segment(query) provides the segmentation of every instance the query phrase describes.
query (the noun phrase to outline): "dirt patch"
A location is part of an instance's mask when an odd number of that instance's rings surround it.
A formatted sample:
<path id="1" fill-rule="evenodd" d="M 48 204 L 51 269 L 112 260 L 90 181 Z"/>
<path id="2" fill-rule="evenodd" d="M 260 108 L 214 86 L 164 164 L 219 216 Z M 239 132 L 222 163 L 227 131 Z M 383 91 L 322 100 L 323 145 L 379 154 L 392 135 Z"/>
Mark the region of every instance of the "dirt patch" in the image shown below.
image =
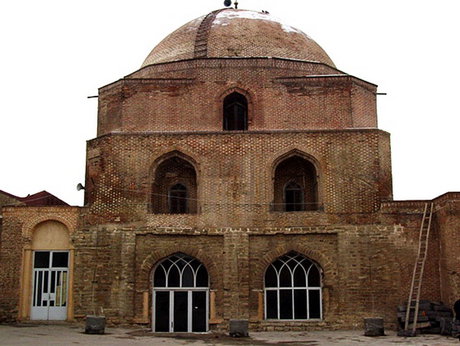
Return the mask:
<path id="1" fill-rule="evenodd" d="M 18 323 L 16 324 L 12 324 L 8 326 L 10 326 L 18 328 L 34 327 L 38 327 L 40 325 L 38 324 L 30 324 L 22 323 Z"/>
<path id="2" fill-rule="evenodd" d="M 232 337 L 227 334 L 221 333 L 204 333 L 200 334 L 192 333 L 154 333 L 148 330 L 137 330 L 126 333 L 133 337 L 148 337 L 169 338 L 179 340 L 190 341 L 188 342 L 200 341 L 212 345 L 216 343 L 226 345 L 257 345 L 261 346 L 276 345 L 303 346 L 318 346 L 321 344 L 317 341 L 313 340 L 285 341 L 277 341 L 268 342 L 264 340 L 259 340 L 248 337 Z"/>

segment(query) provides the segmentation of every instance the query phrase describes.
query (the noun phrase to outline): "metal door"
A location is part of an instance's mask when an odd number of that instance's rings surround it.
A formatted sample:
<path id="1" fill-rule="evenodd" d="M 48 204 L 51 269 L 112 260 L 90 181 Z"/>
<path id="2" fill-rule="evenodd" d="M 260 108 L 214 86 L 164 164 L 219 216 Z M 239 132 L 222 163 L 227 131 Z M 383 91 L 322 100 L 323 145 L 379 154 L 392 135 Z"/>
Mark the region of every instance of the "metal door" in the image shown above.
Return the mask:
<path id="1" fill-rule="evenodd" d="M 154 290 L 154 327 L 154 331 L 159 332 L 206 332 L 208 323 L 208 290 Z"/>
<path id="2" fill-rule="evenodd" d="M 65 251 L 34 251 L 33 288 L 31 315 L 31 320 L 65 320 L 67 316 L 68 277 L 68 260 L 69 254 Z"/>

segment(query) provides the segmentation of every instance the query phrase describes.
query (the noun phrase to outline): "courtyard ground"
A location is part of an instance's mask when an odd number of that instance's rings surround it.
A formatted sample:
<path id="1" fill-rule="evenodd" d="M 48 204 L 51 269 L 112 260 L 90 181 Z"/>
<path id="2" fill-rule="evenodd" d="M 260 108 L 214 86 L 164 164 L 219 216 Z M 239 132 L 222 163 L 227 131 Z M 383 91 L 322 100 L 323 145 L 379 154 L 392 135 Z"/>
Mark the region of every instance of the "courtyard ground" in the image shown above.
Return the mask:
<path id="1" fill-rule="evenodd" d="M 15 325 L 0 325 L 0 345 L 83 345 L 158 345 L 162 346 L 179 345 L 273 345 L 306 346 L 339 345 L 429 345 L 460 345 L 460 340 L 439 335 L 423 335 L 411 338 L 398 337 L 394 331 L 386 331 L 386 336 L 378 337 L 369 337 L 363 336 L 363 330 L 336 331 L 288 332 L 251 332 L 249 338 L 232 338 L 226 335 L 209 333 L 199 334 L 154 334 L 146 329 L 107 328 L 105 335 L 88 335 L 83 333 L 84 329 L 83 324 L 19 324 Z"/>

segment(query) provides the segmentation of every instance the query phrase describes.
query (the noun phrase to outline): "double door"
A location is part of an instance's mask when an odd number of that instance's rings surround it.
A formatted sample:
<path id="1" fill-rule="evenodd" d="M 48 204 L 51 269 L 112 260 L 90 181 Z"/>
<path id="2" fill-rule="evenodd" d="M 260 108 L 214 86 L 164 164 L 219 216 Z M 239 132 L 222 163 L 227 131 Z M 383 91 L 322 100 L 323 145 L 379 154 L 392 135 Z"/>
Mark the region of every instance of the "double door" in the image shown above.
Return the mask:
<path id="1" fill-rule="evenodd" d="M 206 332 L 208 328 L 208 290 L 190 290 L 182 289 L 180 290 L 155 290 L 153 299 L 154 305 L 154 319 L 153 328 L 155 332 Z"/>
<path id="2" fill-rule="evenodd" d="M 69 253 L 66 251 L 34 251 L 33 279 L 32 285 L 33 289 L 31 315 L 31 320 L 65 320 L 67 316 L 68 277 L 68 267 Z"/>

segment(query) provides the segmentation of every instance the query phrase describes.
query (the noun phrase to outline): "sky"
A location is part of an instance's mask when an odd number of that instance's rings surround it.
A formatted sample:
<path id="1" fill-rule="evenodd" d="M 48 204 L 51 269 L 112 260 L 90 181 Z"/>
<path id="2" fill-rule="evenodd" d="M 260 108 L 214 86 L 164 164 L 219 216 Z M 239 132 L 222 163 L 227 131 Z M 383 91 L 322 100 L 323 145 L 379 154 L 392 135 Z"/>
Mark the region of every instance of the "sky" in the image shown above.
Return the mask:
<path id="1" fill-rule="evenodd" d="M 21 197 L 46 190 L 72 205 L 83 205 L 83 191 L 76 191 L 76 184 L 84 183 L 86 141 L 96 137 L 97 98 L 86 98 L 98 94 L 98 88 L 115 81 L 138 69 L 152 48 L 171 32 L 192 19 L 223 7 L 223 0 L 162 0 L 85 0 L 73 1 L 51 0 L 9 0 L 0 3 L 0 189 Z M 460 191 L 460 91 L 459 4 L 458 0 L 320 0 L 239 0 L 239 9 L 265 10 L 282 21 L 305 32 L 323 47 L 340 70 L 378 85 L 378 91 L 388 95 L 378 97 L 379 128 L 391 133 L 394 200 L 431 199 L 449 191 Z"/>

